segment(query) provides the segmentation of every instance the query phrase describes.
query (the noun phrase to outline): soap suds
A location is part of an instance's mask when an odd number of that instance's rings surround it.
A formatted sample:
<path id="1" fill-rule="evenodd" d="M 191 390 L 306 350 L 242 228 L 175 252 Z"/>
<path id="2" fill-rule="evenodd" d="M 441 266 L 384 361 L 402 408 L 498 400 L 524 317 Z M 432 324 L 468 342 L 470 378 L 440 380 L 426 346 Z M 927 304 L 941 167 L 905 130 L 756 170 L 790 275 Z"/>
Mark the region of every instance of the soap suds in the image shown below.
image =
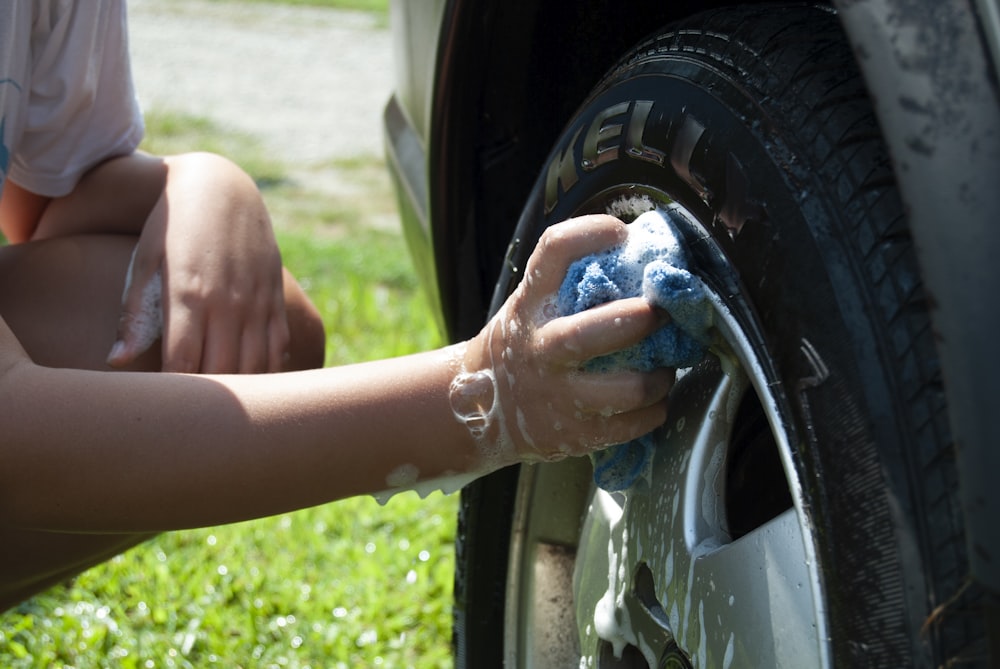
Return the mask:
<path id="1" fill-rule="evenodd" d="M 652 200 L 648 195 L 634 195 L 632 196 L 622 196 L 609 203 L 606 207 L 606 213 L 617 218 L 627 221 L 634 219 L 644 213 L 655 209 L 655 205 Z"/>
<path id="2" fill-rule="evenodd" d="M 458 491 L 481 476 L 481 473 L 461 473 L 447 472 L 442 476 L 421 481 L 409 481 L 397 487 L 388 482 L 396 472 L 400 476 L 410 476 L 413 472 L 407 468 L 411 467 L 416 470 L 412 465 L 403 465 L 387 477 L 387 483 L 391 486 L 386 490 L 372 495 L 380 505 L 385 505 L 398 494 L 413 491 L 422 499 L 437 491 L 447 496 Z"/>
<path id="3" fill-rule="evenodd" d="M 135 351 L 140 352 L 146 351 L 161 337 L 163 329 L 162 286 L 162 272 L 158 269 L 153 276 L 142 288 L 139 310 L 130 314 L 131 318 L 129 326 Z M 137 248 L 133 252 L 128 267 L 122 297 L 123 306 L 132 285 L 134 277 L 134 266 Z"/>
<path id="4" fill-rule="evenodd" d="M 471 434 L 477 441 L 483 439 L 493 422 L 498 411 L 498 389 L 495 375 L 492 370 L 481 370 L 473 373 L 460 373 L 455 376 L 449 388 L 449 401 L 456 420 L 465 425 Z"/>
<path id="5" fill-rule="evenodd" d="M 389 488 L 407 488 L 413 485 L 417 482 L 419 475 L 419 470 L 414 464 L 403 464 L 390 472 L 386 478 L 386 482 Z"/>

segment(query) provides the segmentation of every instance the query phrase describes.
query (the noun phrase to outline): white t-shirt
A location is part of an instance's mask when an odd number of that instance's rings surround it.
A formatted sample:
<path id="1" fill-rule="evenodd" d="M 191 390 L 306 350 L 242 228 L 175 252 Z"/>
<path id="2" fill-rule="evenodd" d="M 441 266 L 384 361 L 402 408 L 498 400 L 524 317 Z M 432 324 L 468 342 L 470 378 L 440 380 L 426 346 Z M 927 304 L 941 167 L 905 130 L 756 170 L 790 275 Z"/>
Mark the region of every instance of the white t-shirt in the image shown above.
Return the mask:
<path id="1" fill-rule="evenodd" d="M 0 190 L 7 178 L 34 193 L 54 197 L 68 194 L 85 171 L 107 158 L 133 152 L 143 137 L 143 124 L 132 81 L 129 59 L 125 0 L 0 0 Z"/>

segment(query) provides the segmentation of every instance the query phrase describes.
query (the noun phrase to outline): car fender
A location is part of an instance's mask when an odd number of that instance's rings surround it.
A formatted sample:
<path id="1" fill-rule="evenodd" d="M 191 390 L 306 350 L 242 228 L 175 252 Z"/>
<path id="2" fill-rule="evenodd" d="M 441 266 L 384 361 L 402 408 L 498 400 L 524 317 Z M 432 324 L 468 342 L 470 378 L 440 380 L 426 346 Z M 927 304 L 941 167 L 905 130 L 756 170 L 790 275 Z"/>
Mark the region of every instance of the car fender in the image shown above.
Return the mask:
<path id="1" fill-rule="evenodd" d="M 943 379 L 955 444 L 973 577 L 995 594 L 1000 592 L 1000 502 L 995 476 L 1000 469 L 1000 423 L 994 415 L 996 398 L 1000 396 L 1000 348 L 994 343 L 1000 327 L 1000 309 L 992 290 L 1000 285 L 1000 92 L 997 81 L 1000 20 L 993 0 L 834 0 L 872 97 L 889 148 L 921 265 L 941 359 Z"/>

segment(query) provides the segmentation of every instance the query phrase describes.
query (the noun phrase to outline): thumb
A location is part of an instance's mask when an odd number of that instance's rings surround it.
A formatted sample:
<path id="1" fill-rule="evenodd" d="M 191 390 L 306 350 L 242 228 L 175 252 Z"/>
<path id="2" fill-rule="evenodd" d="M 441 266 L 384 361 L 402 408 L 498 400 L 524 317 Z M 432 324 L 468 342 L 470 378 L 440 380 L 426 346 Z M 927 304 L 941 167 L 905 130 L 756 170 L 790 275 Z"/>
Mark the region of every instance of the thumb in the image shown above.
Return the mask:
<path id="1" fill-rule="evenodd" d="M 137 252 L 133 252 L 127 275 L 122 298 L 122 309 L 119 319 L 116 340 L 107 358 L 107 363 L 115 368 L 127 365 L 147 350 L 161 337 L 163 326 L 162 299 L 162 273 L 158 266 L 150 270 L 144 267 L 145 263 L 136 261 Z"/>

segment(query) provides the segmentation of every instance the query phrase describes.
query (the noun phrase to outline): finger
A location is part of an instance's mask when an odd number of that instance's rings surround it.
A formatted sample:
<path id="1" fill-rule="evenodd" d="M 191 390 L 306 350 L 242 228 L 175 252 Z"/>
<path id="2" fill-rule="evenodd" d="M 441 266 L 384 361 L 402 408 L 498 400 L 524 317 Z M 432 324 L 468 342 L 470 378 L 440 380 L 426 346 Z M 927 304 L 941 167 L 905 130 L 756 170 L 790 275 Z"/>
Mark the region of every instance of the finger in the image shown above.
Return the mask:
<path id="1" fill-rule="evenodd" d="M 527 264 L 525 278 L 534 284 L 540 295 L 548 295 L 558 290 L 571 264 L 582 257 L 603 251 L 624 242 L 627 236 L 627 226 L 617 218 L 601 214 L 594 214 L 571 219 L 549 227 L 543 233 Z"/>
<path id="2" fill-rule="evenodd" d="M 279 284 L 277 288 L 271 291 L 269 299 L 264 299 L 265 292 L 255 293 L 263 297 L 257 298 L 254 304 L 246 306 L 251 309 L 250 318 L 244 325 L 239 353 L 238 372 L 243 373 L 260 373 L 281 371 L 289 338 L 287 320 L 285 315 L 283 287 Z"/>
<path id="3" fill-rule="evenodd" d="M 266 366 L 264 371 L 277 372 L 284 369 L 289 356 L 290 330 L 286 308 L 285 293 L 285 282 L 293 281 L 285 268 L 281 268 L 282 281 L 275 286 L 269 304 L 269 311 L 267 320 L 263 325 L 266 336 Z"/>
<path id="4" fill-rule="evenodd" d="M 636 344 L 667 323 L 670 319 L 666 312 L 652 305 L 643 298 L 628 298 L 607 303 L 573 315 L 552 320 L 539 327 L 535 335 L 556 360 L 571 364 L 581 364 L 587 360 L 621 350 Z"/>
<path id="5" fill-rule="evenodd" d="M 574 404 L 581 417 L 594 414 L 606 417 L 642 409 L 664 401 L 673 386 L 675 378 L 675 370 L 663 368 L 648 372 L 584 373 L 573 379 Z"/>
<path id="6" fill-rule="evenodd" d="M 593 421 L 593 425 L 577 439 L 577 446 L 581 449 L 573 454 L 582 455 L 620 444 L 628 443 L 649 433 L 663 425 L 666 420 L 668 412 L 667 402 L 663 401 L 631 412 L 599 418 Z"/>
<path id="7" fill-rule="evenodd" d="M 205 327 L 204 344 L 201 363 L 199 371 L 203 373 L 218 374 L 240 373 L 241 357 L 241 348 L 245 342 L 254 349 L 253 339 L 245 339 L 243 334 L 254 331 L 253 327 L 248 327 L 232 318 L 223 317 L 210 320 Z M 255 351 L 251 350 L 247 356 L 251 357 Z"/>
<path id="8" fill-rule="evenodd" d="M 204 342 L 204 326 L 202 318 L 198 312 L 183 304 L 173 304 L 168 301 L 164 305 L 164 320 L 162 349 L 163 371 L 181 373 L 197 373 L 201 367 Z"/>
<path id="9" fill-rule="evenodd" d="M 162 280 L 160 271 L 154 266 L 150 272 L 151 263 L 144 262 L 140 254 L 133 253 L 126 281 L 115 340 L 107 359 L 108 364 L 114 367 L 126 366 L 151 347 L 161 337 L 163 324 L 162 303 Z"/>
<path id="10" fill-rule="evenodd" d="M 249 325 L 243 329 L 237 352 L 238 356 L 236 372 L 243 374 L 253 374 L 262 373 L 268 371 L 269 359 L 268 330 L 265 325 Z"/>
<path id="11" fill-rule="evenodd" d="M 114 367 L 125 367 L 150 349 L 155 342 L 160 339 L 162 332 L 162 316 L 160 304 L 160 289 L 158 281 L 147 285 L 143 291 L 145 297 L 136 311 L 131 311 L 128 307 L 124 308 L 120 315 L 116 340 L 107 359 L 108 364 Z"/>
<path id="12" fill-rule="evenodd" d="M 278 372 L 284 369 L 290 354 L 290 330 L 287 319 L 283 312 L 279 316 L 271 319 L 268 331 L 268 372 Z"/>
<path id="13" fill-rule="evenodd" d="M 606 440 L 604 445 L 612 445 L 630 442 L 651 432 L 665 423 L 667 416 L 667 402 L 663 401 L 630 412 L 603 418 Z"/>
<path id="14" fill-rule="evenodd" d="M 218 358 L 224 365 L 217 368 L 228 373 L 261 373 L 267 370 L 269 362 L 268 327 L 269 301 L 263 298 L 262 293 L 254 291 L 234 301 L 232 309 L 223 322 L 231 327 L 210 330 L 213 334 L 217 332 L 225 337 L 219 343 L 222 347 Z"/>

